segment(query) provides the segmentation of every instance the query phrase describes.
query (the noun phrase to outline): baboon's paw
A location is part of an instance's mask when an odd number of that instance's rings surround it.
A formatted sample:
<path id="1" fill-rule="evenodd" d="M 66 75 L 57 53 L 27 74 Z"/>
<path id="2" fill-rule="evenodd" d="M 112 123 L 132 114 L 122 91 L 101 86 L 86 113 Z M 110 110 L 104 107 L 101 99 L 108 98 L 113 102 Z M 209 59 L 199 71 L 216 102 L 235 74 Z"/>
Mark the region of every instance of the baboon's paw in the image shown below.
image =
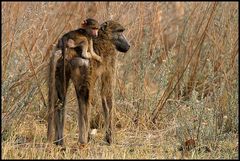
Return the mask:
<path id="1" fill-rule="evenodd" d="M 62 53 L 62 51 L 61 50 L 57 50 L 56 52 L 55 50 L 55 55 L 60 57 Z"/>
<path id="2" fill-rule="evenodd" d="M 92 129 L 90 133 L 90 135 L 96 135 L 97 133 L 97 129 Z"/>
<path id="3" fill-rule="evenodd" d="M 59 148 L 61 152 L 62 151 L 66 151 L 66 147 L 64 146 L 63 146 Z"/>
<path id="4" fill-rule="evenodd" d="M 110 146 L 112 144 L 110 144 L 105 140 L 104 140 L 99 144 L 102 146 Z"/>
<path id="5" fill-rule="evenodd" d="M 101 64 L 103 61 L 101 57 L 97 57 L 97 62 L 98 60 Z"/>
<path id="6" fill-rule="evenodd" d="M 85 149 L 88 147 L 87 144 L 82 143 L 78 143 L 78 146 L 80 150 Z"/>

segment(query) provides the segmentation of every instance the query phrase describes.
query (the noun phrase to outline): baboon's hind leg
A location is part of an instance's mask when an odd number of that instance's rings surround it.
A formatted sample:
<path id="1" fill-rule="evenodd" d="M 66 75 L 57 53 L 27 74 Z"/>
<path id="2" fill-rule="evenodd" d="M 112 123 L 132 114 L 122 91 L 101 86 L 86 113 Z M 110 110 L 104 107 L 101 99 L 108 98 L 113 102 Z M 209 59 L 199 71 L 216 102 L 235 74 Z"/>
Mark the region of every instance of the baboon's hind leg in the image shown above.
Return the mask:
<path id="1" fill-rule="evenodd" d="M 89 85 L 87 81 L 86 83 L 87 77 L 87 73 L 86 71 L 88 67 L 84 66 L 82 66 L 73 70 L 72 71 L 72 76 L 71 78 L 75 87 L 75 89 L 78 101 L 79 109 L 78 119 L 79 131 L 79 141 L 80 145 L 84 145 L 88 143 L 88 136 L 90 127 L 89 124 L 89 118 L 90 108 L 89 104 L 90 98 L 89 99 L 90 94 Z M 81 74 L 81 76 L 78 75 Z"/>
<path id="2" fill-rule="evenodd" d="M 56 88 L 57 92 L 54 110 L 54 116 L 55 134 L 55 140 L 54 140 L 56 145 L 63 145 L 63 138 L 64 120 L 64 116 L 66 100 L 66 93 L 68 92 L 64 93 L 63 77 L 62 74 L 63 70 L 62 68 L 58 68 L 56 72 Z M 66 66 L 66 81 L 65 90 L 66 92 L 69 85 L 70 75 L 70 72 Z"/>
<path id="3" fill-rule="evenodd" d="M 56 86 L 56 81 L 55 77 L 56 71 L 57 60 L 61 57 L 61 53 L 59 51 L 55 51 L 57 50 L 55 46 L 53 45 L 51 45 L 48 51 L 48 53 L 49 54 L 51 54 L 51 56 L 49 64 L 49 78 L 48 76 L 49 81 L 48 88 L 49 88 L 48 95 L 48 123 L 47 136 L 47 140 L 50 142 L 52 142 L 52 137 L 53 139 L 52 132 L 53 134 L 54 116 L 54 109 L 56 98 L 57 100 L 56 93 L 57 95 Z M 51 50 L 51 53 L 49 53 L 50 52 Z"/>

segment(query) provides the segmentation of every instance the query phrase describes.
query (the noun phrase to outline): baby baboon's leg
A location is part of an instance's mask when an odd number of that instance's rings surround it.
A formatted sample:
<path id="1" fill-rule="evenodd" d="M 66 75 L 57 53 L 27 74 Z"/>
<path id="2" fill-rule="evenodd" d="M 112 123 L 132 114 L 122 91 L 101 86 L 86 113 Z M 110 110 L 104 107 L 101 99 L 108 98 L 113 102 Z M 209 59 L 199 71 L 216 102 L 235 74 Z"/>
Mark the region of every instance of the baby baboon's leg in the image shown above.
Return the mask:
<path id="1" fill-rule="evenodd" d="M 103 73 L 101 80 L 102 78 L 102 87 L 101 91 L 102 105 L 104 114 L 105 126 L 106 131 L 105 140 L 110 144 L 111 144 L 113 139 L 112 138 L 112 116 L 113 100 L 112 81 L 113 83 L 112 78 L 110 73 L 105 73 L 104 75 Z"/>
<path id="2" fill-rule="evenodd" d="M 89 66 L 89 60 L 88 59 L 84 59 L 77 57 L 76 57 L 72 59 L 68 62 L 71 64 L 71 70 L 73 71 L 72 74 L 73 76 L 73 72 L 75 74 L 79 73 L 78 72 L 79 71 L 81 70 L 75 68 L 79 68 L 81 66 L 87 66 L 85 67 Z M 79 74 L 77 75 L 81 76 Z"/>
<path id="3" fill-rule="evenodd" d="M 80 37 L 78 41 L 80 41 L 82 45 L 82 55 L 83 57 L 88 59 L 93 57 L 91 55 L 88 51 L 89 44 L 88 41 L 86 37 Z"/>
<path id="4" fill-rule="evenodd" d="M 54 115 L 55 133 L 55 144 L 58 145 L 63 145 L 63 138 L 64 120 L 64 115 L 66 99 L 66 93 L 64 93 L 64 89 L 62 73 L 63 72 L 62 63 L 63 63 L 61 60 L 61 67 L 60 65 L 56 72 L 56 90 L 57 92 L 54 110 Z M 66 67 L 66 87 L 65 85 L 66 90 L 65 90 L 66 92 L 69 85 L 70 75 L 68 67 Z"/>
<path id="5" fill-rule="evenodd" d="M 81 37 L 77 37 L 76 40 L 70 39 L 67 41 L 67 46 L 70 48 L 74 48 L 80 46 L 82 47 L 82 55 L 83 57 L 88 59 L 92 57 L 90 53 L 88 51 L 89 44 L 88 43 L 88 39 L 86 37 L 82 36 Z"/>
<path id="6" fill-rule="evenodd" d="M 89 59 L 91 58 L 95 59 L 100 62 L 102 62 L 102 61 L 101 57 L 94 52 L 93 47 L 93 42 L 91 38 L 89 44 L 88 41 L 86 37 L 79 37 L 74 41 L 73 39 L 69 39 L 67 43 L 67 46 L 70 48 L 74 48 L 80 46 L 82 47 L 82 57 L 87 58 L 85 59 Z"/>
<path id="7" fill-rule="evenodd" d="M 90 53 L 92 58 L 98 60 L 96 61 L 102 62 L 102 58 L 94 52 L 93 45 L 93 41 L 91 38 L 89 44 Z"/>

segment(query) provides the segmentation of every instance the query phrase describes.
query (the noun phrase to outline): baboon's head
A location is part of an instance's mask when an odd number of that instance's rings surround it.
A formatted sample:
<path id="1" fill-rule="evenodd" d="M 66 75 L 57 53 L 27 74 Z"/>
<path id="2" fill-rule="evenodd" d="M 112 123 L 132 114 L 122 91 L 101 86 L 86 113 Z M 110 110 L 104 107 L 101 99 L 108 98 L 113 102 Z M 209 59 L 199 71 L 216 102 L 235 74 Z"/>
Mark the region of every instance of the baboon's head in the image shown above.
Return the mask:
<path id="1" fill-rule="evenodd" d="M 124 35 L 123 32 L 125 29 L 123 26 L 118 23 L 114 21 L 110 20 L 111 21 L 107 21 L 102 24 L 100 30 L 105 33 L 104 34 L 108 36 L 108 40 L 109 38 L 113 43 L 118 51 L 123 52 L 127 52 L 129 50 L 130 46 L 130 45 Z"/>

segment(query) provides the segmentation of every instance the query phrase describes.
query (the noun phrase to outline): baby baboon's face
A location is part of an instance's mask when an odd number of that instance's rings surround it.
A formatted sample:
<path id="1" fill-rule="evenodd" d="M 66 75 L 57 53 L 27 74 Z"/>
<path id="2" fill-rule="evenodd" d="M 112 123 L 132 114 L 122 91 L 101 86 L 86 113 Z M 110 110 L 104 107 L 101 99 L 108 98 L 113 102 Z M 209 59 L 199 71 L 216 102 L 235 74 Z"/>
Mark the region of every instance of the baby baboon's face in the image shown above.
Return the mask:
<path id="1" fill-rule="evenodd" d="M 98 21 L 97 21 L 94 19 L 89 18 L 85 20 L 84 20 L 82 24 L 82 28 L 84 28 L 88 34 L 89 35 L 93 37 L 97 37 L 98 35 L 99 24 Z"/>

